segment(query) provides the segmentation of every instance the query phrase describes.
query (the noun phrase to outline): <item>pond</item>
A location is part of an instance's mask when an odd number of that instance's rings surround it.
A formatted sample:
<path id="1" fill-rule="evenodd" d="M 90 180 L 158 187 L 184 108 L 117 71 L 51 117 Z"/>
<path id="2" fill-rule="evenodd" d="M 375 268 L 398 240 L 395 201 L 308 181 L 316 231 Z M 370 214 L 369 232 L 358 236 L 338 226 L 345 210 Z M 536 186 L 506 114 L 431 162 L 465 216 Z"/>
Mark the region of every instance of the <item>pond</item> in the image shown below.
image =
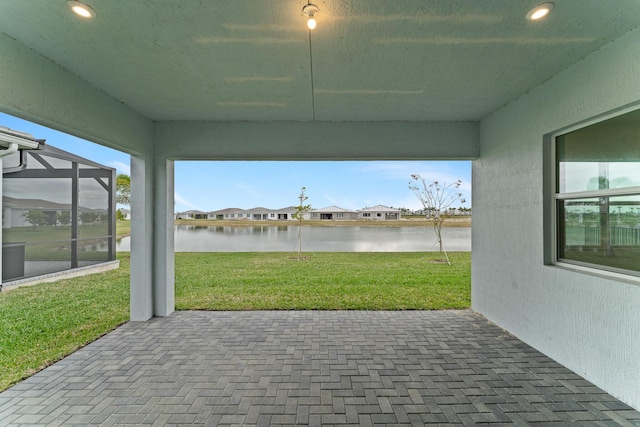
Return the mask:
<path id="1" fill-rule="evenodd" d="M 298 226 L 208 226 L 176 225 L 175 230 L 175 252 L 294 252 L 298 250 L 298 231 L 302 231 L 302 252 L 416 252 L 439 251 L 433 227 L 328 226 L 324 227 Z M 443 242 L 446 251 L 471 251 L 471 227 L 460 228 L 443 228 Z M 119 240 L 116 250 L 126 252 L 130 250 L 130 237 Z"/>

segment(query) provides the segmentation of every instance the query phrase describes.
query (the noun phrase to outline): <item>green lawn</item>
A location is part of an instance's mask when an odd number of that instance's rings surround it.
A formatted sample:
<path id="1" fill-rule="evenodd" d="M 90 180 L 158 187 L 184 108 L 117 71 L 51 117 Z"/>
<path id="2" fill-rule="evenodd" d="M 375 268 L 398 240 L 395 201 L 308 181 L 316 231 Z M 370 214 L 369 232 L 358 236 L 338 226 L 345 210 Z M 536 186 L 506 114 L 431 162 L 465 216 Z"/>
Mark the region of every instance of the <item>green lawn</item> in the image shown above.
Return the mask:
<path id="1" fill-rule="evenodd" d="M 71 226 L 50 226 L 30 227 L 16 227 L 3 229 L 3 242 L 18 242 L 35 243 L 48 242 L 69 241 L 71 238 Z M 108 224 L 106 223 L 95 223 L 80 225 L 78 232 L 80 238 L 88 238 L 108 235 Z"/>
<path id="2" fill-rule="evenodd" d="M 430 262 L 438 257 L 438 253 L 332 253 L 322 252 L 301 261 L 289 259 L 291 255 L 284 253 L 176 253 L 176 309 L 231 310 L 311 309 L 344 309 L 371 310 L 467 308 L 470 304 L 470 253 L 451 253 L 452 266 Z"/>
<path id="3" fill-rule="evenodd" d="M 0 292 L 0 391 L 58 360 L 99 337 L 107 333 L 128 320 L 129 314 L 129 254 L 118 258 L 122 261 L 120 268 L 103 273 L 23 287 L 11 290 Z"/>
<path id="4" fill-rule="evenodd" d="M 32 261 L 68 261 L 71 256 L 71 226 L 41 226 L 39 227 L 16 227 L 3 230 L 2 237 L 4 242 L 24 242 L 28 244 L 25 249 L 25 259 Z M 100 245 L 106 244 L 105 237 L 108 233 L 108 223 L 94 223 L 79 226 L 79 233 L 80 240 L 79 260 L 102 260 L 107 261 L 108 253 L 104 250 L 97 250 Z M 116 237 L 121 238 L 130 234 L 130 221 L 126 220 L 116 221 Z M 100 237 L 94 239 L 91 237 Z"/>
<path id="5" fill-rule="evenodd" d="M 320 253 L 303 260 L 292 260 L 287 253 L 176 253 L 176 306 L 178 310 L 196 309 L 229 310 L 296 309 L 365 309 L 370 310 L 467 308 L 470 304 L 470 253 L 449 253 L 453 265 L 432 263 L 438 253 Z M 71 353 L 127 321 L 129 314 L 129 254 L 118 254 L 122 267 L 108 272 L 0 292 L 0 391 Z"/>
<path id="6" fill-rule="evenodd" d="M 131 221 L 129 220 L 117 220 L 116 223 L 116 238 L 119 239 L 123 237 L 129 236 L 130 234 Z"/>

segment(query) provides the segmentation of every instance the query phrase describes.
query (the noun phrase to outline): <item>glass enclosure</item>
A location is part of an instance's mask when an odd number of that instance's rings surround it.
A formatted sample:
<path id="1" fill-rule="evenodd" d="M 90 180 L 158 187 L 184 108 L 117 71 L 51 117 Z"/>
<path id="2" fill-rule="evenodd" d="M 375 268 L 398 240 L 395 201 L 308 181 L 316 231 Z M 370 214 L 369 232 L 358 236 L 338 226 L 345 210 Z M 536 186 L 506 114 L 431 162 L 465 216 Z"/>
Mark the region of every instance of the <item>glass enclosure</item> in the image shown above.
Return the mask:
<path id="1" fill-rule="evenodd" d="M 21 151 L 3 159 L 2 242 L 2 281 L 6 282 L 115 260 L 115 169 L 106 167 L 64 151 L 41 143 L 39 149 Z"/>

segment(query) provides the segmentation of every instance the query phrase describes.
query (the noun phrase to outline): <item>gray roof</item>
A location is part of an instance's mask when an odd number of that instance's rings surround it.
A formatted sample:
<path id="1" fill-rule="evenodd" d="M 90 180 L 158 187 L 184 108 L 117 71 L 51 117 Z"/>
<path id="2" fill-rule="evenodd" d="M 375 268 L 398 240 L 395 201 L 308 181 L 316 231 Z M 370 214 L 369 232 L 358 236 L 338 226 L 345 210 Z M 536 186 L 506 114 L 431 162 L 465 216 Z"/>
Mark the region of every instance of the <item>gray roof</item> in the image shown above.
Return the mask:
<path id="1" fill-rule="evenodd" d="M 396 213 L 400 212 L 400 210 L 382 205 L 377 205 L 373 207 L 368 207 L 360 210 L 360 212 L 387 212 Z"/>
<path id="2" fill-rule="evenodd" d="M 277 213 L 284 213 L 295 212 L 297 208 L 296 206 L 291 206 L 283 208 L 282 208 L 275 211 Z"/>
<path id="3" fill-rule="evenodd" d="M 311 212 L 318 213 L 334 213 L 338 212 L 345 213 L 357 213 L 357 211 L 350 210 L 339 207 L 333 205 L 324 208 L 316 209 L 311 210 Z"/>
<path id="4" fill-rule="evenodd" d="M 244 209 L 238 208 L 227 208 L 219 210 L 213 211 L 208 212 L 209 214 L 220 215 L 235 213 L 240 213 L 245 211 Z"/>
<path id="5" fill-rule="evenodd" d="M 3 202 L 3 206 L 7 206 L 15 208 L 26 209 L 38 209 L 61 210 L 71 210 L 71 204 L 63 204 L 41 199 L 23 199 L 6 196 L 2 197 Z"/>
<path id="6" fill-rule="evenodd" d="M 6 196 L 2 196 L 2 202 L 3 206 L 19 209 L 45 210 L 66 211 L 71 211 L 72 207 L 71 204 L 58 203 L 56 202 L 40 199 L 23 199 Z M 100 208 L 90 208 L 79 206 L 79 211 L 84 212 L 104 212 L 108 209 Z"/>
<path id="7" fill-rule="evenodd" d="M 207 213 L 202 211 L 196 210 L 188 210 L 190 211 L 178 212 L 179 216 L 181 214 L 205 214 Z"/>
<path id="8" fill-rule="evenodd" d="M 262 207 L 253 207 L 255 208 L 248 209 L 244 212 L 249 213 L 263 213 L 274 212 L 274 210 L 268 208 Z"/>

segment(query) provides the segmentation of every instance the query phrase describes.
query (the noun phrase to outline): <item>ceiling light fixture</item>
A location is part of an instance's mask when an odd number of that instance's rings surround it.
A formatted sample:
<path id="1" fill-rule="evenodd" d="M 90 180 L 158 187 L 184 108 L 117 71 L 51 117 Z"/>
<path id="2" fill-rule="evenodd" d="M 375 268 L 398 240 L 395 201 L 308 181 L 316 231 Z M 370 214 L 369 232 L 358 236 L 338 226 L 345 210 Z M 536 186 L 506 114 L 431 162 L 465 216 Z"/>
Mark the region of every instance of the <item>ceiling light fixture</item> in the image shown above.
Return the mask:
<path id="1" fill-rule="evenodd" d="M 89 19 L 90 18 L 94 18 L 96 15 L 95 11 L 89 6 L 79 1 L 73 0 L 69 0 L 67 3 L 68 7 L 77 15 L 81 17 Z"/>
<path id="2" fill-rule="evenodd" d="M 307 25 L 310 30 L 313 30 L 316 26 L 316 21 L 315 16 L 318 12 L 319 8 L 315 5 L 309 3 L 303 7 L 302 11 L 303 15 L 307 17 Z"/>
<path id="3" fill-rule="evenodd" d="M 554 3 L 548 2 L 539 5 L 530 10 L 526 15 L 526 19 L 532 21 L 538 21 L 548 16 L 550 12 L 554 5 Z"/>

